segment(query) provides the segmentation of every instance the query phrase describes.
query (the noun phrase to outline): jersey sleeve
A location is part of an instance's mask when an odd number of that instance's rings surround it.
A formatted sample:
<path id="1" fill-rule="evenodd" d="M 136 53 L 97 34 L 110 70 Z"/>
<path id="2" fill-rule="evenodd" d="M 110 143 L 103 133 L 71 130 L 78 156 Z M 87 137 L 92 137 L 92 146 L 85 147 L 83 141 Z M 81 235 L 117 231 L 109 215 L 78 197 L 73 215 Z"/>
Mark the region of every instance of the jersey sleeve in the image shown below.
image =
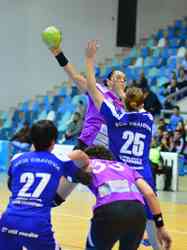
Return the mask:
<path id="1" fill-rule="evenodd" d="M 55 151 L 54 149 L 52 153 L 60 162 L 60 167 L 61 165 L 60 171 L 60 175 L 65 177 L 69 180 L 73 182 L 77 182 L 76 179 L 77 174 L 80 169 L 76 164 L 76 162 L 72 161 L 62 150 L 62 149 L 57 147 Z"/>
<path id="2" fill-rule="evenodd" d="M 61 174 L 62 175 L 67 178 L 73 182 L 77 182 L 77 174 L 80 170 L 80 168 L 76 166 L 74 162 L 70 160 L 68 161 L 66 161 L 62 163 L 62 167 Z"/>
<path id="3" fill-rule="evenodd" d="M 125 114 L 125 110 L 121 109 L 119 111 L 119 109 L 117 110 L 114 104 L 110 102 L 105 99 L 102 104 L 100 110 L 101 115 L 103 116 L 107 124 L 113 124 L 121 119 Z"/>

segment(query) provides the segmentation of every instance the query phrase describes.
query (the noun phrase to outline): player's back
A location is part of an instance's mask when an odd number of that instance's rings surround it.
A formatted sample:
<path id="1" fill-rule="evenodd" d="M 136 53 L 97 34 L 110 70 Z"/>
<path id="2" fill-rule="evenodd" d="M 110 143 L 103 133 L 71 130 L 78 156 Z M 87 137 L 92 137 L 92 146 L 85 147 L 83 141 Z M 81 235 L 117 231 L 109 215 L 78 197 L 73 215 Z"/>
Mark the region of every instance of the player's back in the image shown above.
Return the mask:
<path id="1" fill-rule="evenodd" d="M 116 127 L 121 128 L 122 147 L 120 149 L 119 156 L 120 154 L 120 159 L 123 160 L 123 156 L 126 156 L 128 161 L 129 157 L 133 157 L 137 158 L 137 162 L 138 162 L 138 158 L 142 160 L 142 164 L 146 162 L 148 160 L 150 144 L 151 143 L 152 131 L 152 126 L 153 120 L 151 115 L 147 112 L 126 112 L 126 113 L 122 119 L 120 119 L 119 123 L 116 123 Z M 133 161 L 128 162 L 133 165 Z"/>
<path id="2" fill-rule="evenodd" d="M 104 160 L 96 159 L 91 160 L 92 170 L 92 183 L 90 187 L 91 191 L 95 194 L 96 198 L 96 203 L 95 208 L 110 203 L 114 201 L 125 200 L 137 200 L 143 203 L 143 198 L 136 186 L 135 182 L 138 178 L 142 178 L 137 172 L 130 168 L 125 164 L 120 162 Z"/>
<path id="3" fill-rule="evenodd" d="M 50 211 L 52 206 L 52 202 L 55 196 L 56 192 L 59 182 L 60 178 L 64 173 L 64 163 L 68 164 L 72 162 L 65 156 L 59 158 L 49 152 L 45 151 L 44 152 L 30 152 L 15 156 L 11 162 L 9 173 L 11 180 L 11 189 L 12 195 L 9 202 L 8 206 L 6 210 L 6 214 L 16 215 L 23 216 L 36 216 L 48 218 L 50 217 Z"/>
<path id="4" fill-rule="evenodd" d="M 108 123 L 108 132 L 110 143 L 110 148 L 113 153 L 118 160 L 128 164 L 132 167 L 139 171 L 143 174 L 144 171 L 147 171 L 147 175 L 151 176 L 152 174 L 150 168 L 149 157 L 149 153 L 152 135 L 153 118 L 151 114 L 147 112 L 126 112 L 124 111 L 120 114 L 114 114 L 114 118 L 111 123 Z"/>

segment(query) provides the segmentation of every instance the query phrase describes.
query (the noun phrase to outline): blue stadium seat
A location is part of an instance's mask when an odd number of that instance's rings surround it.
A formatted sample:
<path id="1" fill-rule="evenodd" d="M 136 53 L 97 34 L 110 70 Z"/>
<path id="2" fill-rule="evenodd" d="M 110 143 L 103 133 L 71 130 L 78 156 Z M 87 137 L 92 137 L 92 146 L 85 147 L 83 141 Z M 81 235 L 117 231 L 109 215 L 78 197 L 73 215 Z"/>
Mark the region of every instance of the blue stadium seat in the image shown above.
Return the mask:
<path id="1" fill-rule="evenodd" d="M 62 132 L 66 131 L 68 125 L 68 121 L 70 120 L 72 113 L 73 112 L 70 112 L 69 110 L 65 112 L 61 119 L 61 120 L 58 121 L 58 129 L 61 133 Z"/>
<path id="2" fill-rule="evenodd" d="M 71 103 L 72 104 L 76 106 L 81 99 L 86 106 L 88 101 L 88 100 L 86 95 L 82 94 L 83 95 L 77 95 L 72 98 Z"/>
<path id="3" fill-rule="evenodd" d="M 128 58 L 124 58 L 122 64 L 122 66 L 126 67 L 130 65 L 132 60 L 130 57 L 126 57 Z"/>
<path id="4" fill-rule="evenodd" d="M 154 58 L 155 57 L 160 57 L 161 53 L 161 48 L 154 48 L 152 57 Z"/>
<path id="5" fill-rule="evenodd" d="M 168 30 L 167 28 L 168 32 L 168 34 L 167 38 L 169 39 L 173 39 L 175 36 L 175 28 L 171 26 L 168 26 Z"/>
<path id="6" fill-rule="evenodd" d="M 174 27 L 177 28 L 182 28 L 183 24 L 182 25 L 182 20 L 176 20 L 174 24 Z"/>
<path id="7" fill-rule="evenodd" d="M 149 54 L 149 49 L 146 47 L 145 47 L 141 49 L 140 54 L 141 57 L 146 58 Z"/>
<path id="8" fill-rule="evenodd" d="M 65 85 L 61 87 L 59 93 L 57 93 L 61 96 L 66 96 L 67 94 L 67 87 Z"/>
<path id="9" fill-rule="evenodd" d="M 169 56 L 176 56 L 177 54 L 177 48 L 169 48 Z"/>
<path id="10" fill-rule="evenodd" d="M 155 67 L 154 67 L 150 69 L 149 72 L 148 76 L 151 78 L 152 78 L 158 75 L 159 70 Z"/>
<path id="11" fill-rule="evenodd" d="M 29 109 L 29 102 L 28 101 L 24 101 L 21 107 L 21 109 L 23 112 L 27 112 Z"/>
<path id="12" fill-rule="evenodd" d="M 154 66 L 152 64 L 152 57 L 149 56 L 145 58 L 144 63 L 144 67 Z"/>
<path id="13" fill-rule="evenodd" d="M 172 38 L 174 39 L 170 39 L 169 42 L 169 47 L 172 48 L 178 48 L 179 46 L 179 40 L 176 38 Z"/>
<path id="14" fill-rule="evenodd" d="M 161 77 L 157 78 L 157 86 L 159 87 L 163 86 L 170 81 L 169 80 L 168 78 L 164 76 L 159 76 Z"/>
<path id="15" fill-rule="evenodd" d="M 9 141 L 6 140 L 2 141 L 1 139 L 0 144 L 0 171 L 7 171 L 8 169 L 10 154 L 10 146 Z"/>
<path id="16" fill-rule="evenodd" d="M 168 68 L 175 69 L 176 68 L 177 60 L 176 56 L 172 56 L 168 58 L 167 62 Z"/>
<path id="17" fill-rule="evenodd" d="M 183 31 L 182 29 L 180 33 L 179 31 L 178 38 L 181 40 L 186 40 L 187 38 L 187 29 L 183 29 Z"/>
<path id="18" fill-rule="evenodd" d="M 113 69 L 112 66 L 106 66 L 104 72 L 102 73 L 102 77 L 107 78 L 109 74 L 109 72 L 110 74 Z"/>
<path id="19" fill-rule="evenodd" d="M 129 58 L 137 58 L 140 54 L 139 50 L 135 47 L 133 47 L 128 55 Z"/>
<path id="20" fill-rule="evenodd" d="M 161 39 L 163 36 L 163 30 L 161 28 L 156 34 L 155 36 L 157 40 Z"/>
<path id="21" fill-rule="evenodd" d="M 161 57 L 165 59 L 167 59 L 169 55 L 169 49 L 166 47 L 164 47 L 161 52 Z"/>

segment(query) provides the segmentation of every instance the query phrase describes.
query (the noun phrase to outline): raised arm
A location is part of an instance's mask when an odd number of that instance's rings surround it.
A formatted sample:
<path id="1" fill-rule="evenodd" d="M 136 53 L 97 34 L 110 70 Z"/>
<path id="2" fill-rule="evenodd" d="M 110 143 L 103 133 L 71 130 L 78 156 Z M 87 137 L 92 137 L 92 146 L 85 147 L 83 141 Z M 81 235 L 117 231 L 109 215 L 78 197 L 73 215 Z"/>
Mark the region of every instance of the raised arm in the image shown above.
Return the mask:
<path id="1" fill-rule="evenodd" d="M 79 179 L 82 174 L 86 181 L 89 181 L 90 175 L 85 171 L 89 164 L 89 157 L 83 151 L 79 150 L 74 150 L 68 154 L 68 156 L 80 169 L 81 170 L 77 172 L 75 177 L 79 183 Z M 54 199 L 54 206 L 58 206 L 62 204 L 61 203 L 65 201 L 66 199 L 71 193 L 75 188 L 77 185 L 77 183 L 70 182 L 68 179 L 63 176 L 62 176 L 59 182 L 58 189 L 57 187 L 56 195 Z M 87 183 L 82 183 L 85 184 Z M 85 170 L 82 170 L 83 169 Z"/>
<path id="2" fill-rule="evenodd" d="M 75 67 L 71 64 L 70 64 L 68 60 L 63 53 L 63 52 L 60 47 L 61 46 L 62 36 L 60 30 L 53 26 L 51 26 L 47 28 L 42 32 L 42 37 L 43 41 L 47 46 L 55 57 L 58 62 L 60 66 L 62 66 L 64 70 L 72 80 L 76 82 L 80 90 L 85 91 L 86 91 L 87 86 L 86 85 L 86 78 L 82 75 L 76 71 Z"/>
<path id="3" fill-rule="evenodd" d="M 66 72 L 70 79 L 71 79 L 77 83 L 78 87 L 81 91 L 87 91 L 87 81 L 85 77 L 79 73 L 78 72 L 73 65 L 74 64 L 69 63 L 69 61 L 65 56 L 60 47 L 56 48 L 50 48 L 50 50 L 58 62 L 61 67 L 63 67 L 64 71 Z"/>
<path id="4" fill-rule="evenodd" d="M 86 61 L 87 79 L 87 90 L 90 95 L 92 98 L 97 108 L 100 109 L 101 106 L 104 100 L 104 95 L 97 89 L 96 85 L 96 81 L 94 69 L 95 58 L 97 49 L 97 43 L 96 41 L 93 41 L 89 42 L 87 47 L 86 50 L 86 56 L 85 61 Z"/>
<path id="5" fill-rule="evenodd" d="M 138 179 L 136 182 L 136 184 L 141 192 L 145 198 L 153 214 L 153 218 L 155 222 L 157 229 L 158 240 L 163 248 L 162 249 L 166 250 L 170 250 L 171 248 L 171 243 L 172 241 L 164 226 L 164 222 L 163 219 L 159 202 L 155 194 L 150 186 L 142 179 Z"/>

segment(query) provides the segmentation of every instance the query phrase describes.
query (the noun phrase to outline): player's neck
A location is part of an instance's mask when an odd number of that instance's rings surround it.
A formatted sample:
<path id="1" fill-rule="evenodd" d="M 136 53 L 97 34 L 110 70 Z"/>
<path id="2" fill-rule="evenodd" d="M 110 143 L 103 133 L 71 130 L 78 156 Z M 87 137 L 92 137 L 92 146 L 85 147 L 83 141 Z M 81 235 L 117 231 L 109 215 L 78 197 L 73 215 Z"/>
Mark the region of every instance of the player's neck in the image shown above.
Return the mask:
<path id="1" fill-rule="evenodd" d="M 137 111 L 141 112 L 145 112 L 146 110 L 143 108 L 141 108 Z"/>

